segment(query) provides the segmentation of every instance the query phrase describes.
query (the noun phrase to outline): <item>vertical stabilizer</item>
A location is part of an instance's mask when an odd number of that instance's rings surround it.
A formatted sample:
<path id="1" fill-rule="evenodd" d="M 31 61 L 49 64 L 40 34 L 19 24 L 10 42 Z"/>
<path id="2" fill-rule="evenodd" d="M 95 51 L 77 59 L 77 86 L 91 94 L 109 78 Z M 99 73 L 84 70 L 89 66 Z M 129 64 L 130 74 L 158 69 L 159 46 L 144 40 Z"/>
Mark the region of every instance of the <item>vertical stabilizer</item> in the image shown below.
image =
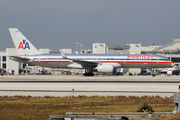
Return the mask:
<path id="1" fill-rule="evenodd" d="M 41 54 L 31 43 L 17 28 L 9 28 L 9 31 L 15 46 L 18 53 L 18 55 L 28 55 Z"/>

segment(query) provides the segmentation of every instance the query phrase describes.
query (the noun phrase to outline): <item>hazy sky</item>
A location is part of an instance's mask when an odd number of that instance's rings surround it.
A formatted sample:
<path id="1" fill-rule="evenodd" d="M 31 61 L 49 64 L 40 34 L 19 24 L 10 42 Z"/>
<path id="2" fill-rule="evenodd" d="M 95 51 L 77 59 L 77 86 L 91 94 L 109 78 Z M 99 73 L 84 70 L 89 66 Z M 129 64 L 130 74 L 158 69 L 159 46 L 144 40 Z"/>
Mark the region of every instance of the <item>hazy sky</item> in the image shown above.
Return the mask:
<path id="1" fill-rule="evenodd" d="M 106 43 L 110 45 L 119 45 L 131 43 L 140 43 L 144 46 L 155 44 L 159 45 L 163 45 L 172 42 L 172 39 L 180 38 L 180 0 L 0 0 L 0 50 L 4 50 L 8 47 L 14 47 L 11 37 L 9 33 L 8 28 L 18 28 L 27 38 L 29 40 L 39 49 L 45 47 L 49 48 L 53 51 L 59 51 L 59 48 L 71 48 L 74 50 L 76 50 L 75 42 L 82 44 L 84 49 L 92 49 L 92 43 L 98 42 L 102 42 Z M 79 51 L 81 46 L 78 46 Z"/>

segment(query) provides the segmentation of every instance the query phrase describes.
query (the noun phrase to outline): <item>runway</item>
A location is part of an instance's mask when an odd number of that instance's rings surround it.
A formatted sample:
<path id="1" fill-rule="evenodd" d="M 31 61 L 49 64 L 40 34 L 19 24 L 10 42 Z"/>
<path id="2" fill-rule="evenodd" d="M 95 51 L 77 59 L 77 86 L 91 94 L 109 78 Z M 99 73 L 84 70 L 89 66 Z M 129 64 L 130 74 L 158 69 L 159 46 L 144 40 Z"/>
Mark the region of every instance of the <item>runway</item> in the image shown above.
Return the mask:
<path id="1" fill-rule="evenodd" d="M 92 96 L 98 95 L 99 96 L 118 96 L 122 95 L 127 96 L 143 96 L 145 95 L 150 96 L 154 96 L 158 95 L 163 97 L 168 96 L 168 97 L 172 96 L 174 92 L 179 92 L 178 88 L 180 84 L 179 76 L 175 76 L 165 77 L 166 76 L 160 77 L 161 76 L 156 77 L 146 76 L 119 76 L 95 77 L 70 76 L 1 76 L 0 79 L 0 95 L 3 96 L 7 95 L 10 96 L 19 95 L 28 96 L 26 95 L 35 96 L 54 96 L 58 97 L 73 96 L 77 96 L 81 95 Z M 74 92 L 72 91 L 74 88 Z"/>
<path id="2" fill-rule="evenodd" d="M 119 81 L 117 82 L 124 81 L 128 82 L 138 81 L 142 82 L 142 81 L 146 82 L 144 81 L 157 82 L 155 81 L 162 82 L 176 82 L 180 83 L 180 76 L 158 76 L 154 77 L 150 76 L 100 76 L 86 77 L 82 76 L 64 75 L 23 75 L 13 76 L 7 75 L 9 76 L 3 75 L 5 76 L 0 76 L 0 81 L 52 81 L 67 81 L 81 81 L 83 82 L 92 81 L 96 82 L 95 81 L 99 82 L 100 81 Z"/>

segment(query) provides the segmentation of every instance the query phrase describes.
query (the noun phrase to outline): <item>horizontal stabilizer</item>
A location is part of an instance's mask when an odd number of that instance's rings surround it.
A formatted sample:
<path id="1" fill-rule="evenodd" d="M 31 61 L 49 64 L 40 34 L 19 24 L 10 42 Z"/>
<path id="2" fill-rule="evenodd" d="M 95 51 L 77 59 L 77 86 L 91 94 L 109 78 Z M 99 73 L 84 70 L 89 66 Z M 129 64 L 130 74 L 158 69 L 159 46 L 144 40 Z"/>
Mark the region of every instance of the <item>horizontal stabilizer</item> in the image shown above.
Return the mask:
<path id="1" fill-rule="evenodd" d="M 29 62 L 34 60 L 31 59 L 22 57 L 16 56 L 10 56 L 9 55 L 10 59 L 22 60 L 20 61 Z"/>

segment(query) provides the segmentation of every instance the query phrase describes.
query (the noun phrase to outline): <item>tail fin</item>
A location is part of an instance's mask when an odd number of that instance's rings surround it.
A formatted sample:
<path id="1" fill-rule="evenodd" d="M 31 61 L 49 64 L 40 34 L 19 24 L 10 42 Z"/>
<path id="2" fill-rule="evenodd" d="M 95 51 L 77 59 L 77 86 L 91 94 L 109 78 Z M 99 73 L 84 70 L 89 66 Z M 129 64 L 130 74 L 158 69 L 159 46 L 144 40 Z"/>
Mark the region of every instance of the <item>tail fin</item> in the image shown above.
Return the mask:
<path id="1" fill-rule="evenodd" d="M 13 41 L 18 53 L 18 55 L 28 55 L 41 54 L 31 43 L 17 28 L 9 28 L 9 31 Z"/>

